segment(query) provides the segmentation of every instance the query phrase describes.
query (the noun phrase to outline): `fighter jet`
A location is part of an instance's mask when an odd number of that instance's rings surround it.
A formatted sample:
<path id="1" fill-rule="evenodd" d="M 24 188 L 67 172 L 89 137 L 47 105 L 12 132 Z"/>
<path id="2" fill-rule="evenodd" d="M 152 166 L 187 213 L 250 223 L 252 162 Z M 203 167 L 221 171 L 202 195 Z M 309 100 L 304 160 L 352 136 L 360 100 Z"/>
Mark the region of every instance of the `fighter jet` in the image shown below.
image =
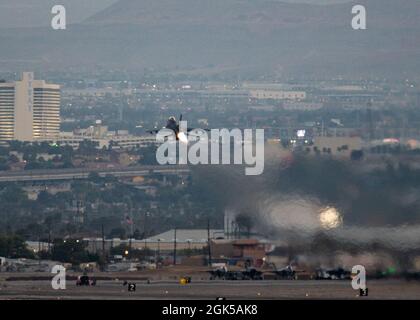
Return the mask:
<path id="1" fill-rule="evenodd" d="M 263 273 L 254 268 L 250 267 L 246 267 L 245 270 L 234 271 L 228 270 L 226 266 L 222 266 L 224 267 L 218 268 L 215 270 L 209 270 L 210 276 L 210 280 L 220 279 L 225 280 L 263 280 Z"/>
<path id="2" fill-rule="evenodd" d="M 270 277 L 272 277 L 277 280 L 297 280 L 298 278 L 298 274 L 306 271 L 302 270 L 297 270 L 293 267 L 291 263 L 288 265 L 282 268 L 277 268 L 275 264 L 273 263 L 269 263 L 268 266 L 272 267 L 273 270 L 267 271 L 265 271 L 265 276 L 272 278 Z"/>
<path id="3" fill-rule="evenodd" d="M 274 272 L 276 275 L 276 279 L 282 279 L 293 280 L 297 279 L 297 273 L 290 264 L 285 267 L 280 269 L 275 269 Z"/>
<path id="4" fill-rule="evenodd" d="M 163 129 L 168 129 L 174 132 L 177 141 L 180 141 L 184 143 L 188 143 L 188 139 L 187 135 L 192 133 L 190 133 L 190 132 L 198 129 L 194 128 L 188 128 L 186 132 L 181 131 L 180 128 L 179 122 L 181 122 L 182 120 L 182 114 L 181 114 L 178 122 L 177 122 L 175 117 L 173 116 L 169 117 L 165 126 Z M 155 129 L 148 132 L 151 134 L 157 134 L 160 130 Z M 200 129 L 201 130 L 209 131 L 209 129 Z"/>
<path id="5" fill-rule="evenodd" d="M 316 279 L 321 280 L 342 280 L 351 279 L 351 272 L 340 267 L 341 268 L 331 269 L 324 269 L 320 268 L 316 270 Z"/>

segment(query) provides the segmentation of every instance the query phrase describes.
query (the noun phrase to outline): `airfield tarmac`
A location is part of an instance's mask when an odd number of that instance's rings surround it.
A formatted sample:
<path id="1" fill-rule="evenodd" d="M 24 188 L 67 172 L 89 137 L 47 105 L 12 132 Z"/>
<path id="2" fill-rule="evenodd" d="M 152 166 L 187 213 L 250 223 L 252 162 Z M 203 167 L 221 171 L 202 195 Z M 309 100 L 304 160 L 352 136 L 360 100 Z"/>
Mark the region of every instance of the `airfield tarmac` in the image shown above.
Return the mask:
<path id="1" fill-rule="evenodd" d="M 352 289 L 350 281 L 312 280 L 228 281 L 215 281 L 203 280 L 193 281 L 189 284 L 183 286 L 174 280 L 168 281 L 152 281 L 148 284 L 145 280 L 129 281 L 137 284 L 136 292 L 128 292 L 127 286 L 123 286 L 123 280 L 98 280 L 97 285 L 90 287 L 80 287 L 75 285 L 75 281 L 67 281 L 65 290 L 53 290 L 49 280 L 19 280 L 5 281 L 3 278 L 0 282 L 0 299 L 46 299 L 50 300 L 63 299 L 101 300 L 112 299 L 151 299 L 156 300 L 173 299 L 178 300 L 204 299 L 213 300 L 219 297 L 224 297 L 229 300 L 242 299 L 393 299 L 411 299 L 420 300 L 420 282 L 416 281 L 394 280 L 373 280 L 366 282 L 370 292 L 368 297 L 358 297 L 358 291 Z"/>

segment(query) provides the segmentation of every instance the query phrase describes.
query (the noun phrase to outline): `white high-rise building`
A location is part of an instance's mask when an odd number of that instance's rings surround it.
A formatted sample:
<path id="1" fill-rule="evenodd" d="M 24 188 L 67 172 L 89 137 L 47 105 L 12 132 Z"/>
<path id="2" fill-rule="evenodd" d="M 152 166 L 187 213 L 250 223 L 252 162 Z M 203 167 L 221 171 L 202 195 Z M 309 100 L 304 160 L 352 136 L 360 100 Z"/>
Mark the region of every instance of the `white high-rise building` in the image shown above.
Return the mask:
<path id="1" fill-rule="evenodd" d="M 48 84 L 41 80 L 34 80 L 33 73 L 29 72 L 24 72 L 22 78 L 23 80 L 9 83 L 0 82 L 0 140 L 12 140 L 27 141 L 42 140 L 59 135 L 60 125 L 60 86 L 55 84 Z"/>

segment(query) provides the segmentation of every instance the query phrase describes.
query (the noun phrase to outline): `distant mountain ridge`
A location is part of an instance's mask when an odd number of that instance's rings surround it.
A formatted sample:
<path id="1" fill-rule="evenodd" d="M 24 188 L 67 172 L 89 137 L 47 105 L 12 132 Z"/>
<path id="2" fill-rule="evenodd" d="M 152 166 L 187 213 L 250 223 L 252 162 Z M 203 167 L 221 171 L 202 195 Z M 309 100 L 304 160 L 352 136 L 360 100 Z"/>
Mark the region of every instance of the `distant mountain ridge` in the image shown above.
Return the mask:
<path id="1" fill-rule="evenodd" d="M 416 0 L 372 0 L 350 1 L 344 3 L 327 5 L 308 4 L 296 2 L 296 3 L 268 0 L 120 0 L 114 4 L 86 20 L 87 23 L 109 24 L 118 23 L 132 23 L 136 24 L 151 23 L 209 23 L 216 24 L 222 22 L 229 23 L 264 23 L 278 25 L 312 24 L 321 23 L 328 25 L 348 25 L 351 18 L 351 9 L 356 3 L 366 6 L 370 22 L 376 25 L 390 26 L 396 23 L 401 24 L 419 25 L 420 1 Z"/>
<path id="2" fill-rule="evenodd" d="M 420 25 L 418 17 L 420 10 L 420 0 L 362 0 L 350 3 L 323 5 L 292 3 L 264 0 L 120 0 L 109 7 L 62 32 L 49 29 L 15 29 L 13 35 L 0 29 L 0 67 L 7 68 L 39 67 L 58 68 L 80 68 L 84 70 L 99 67 L 138 70 L 145 68 L 187 69 L 202 68 L 220 70 L 252 70 L 260 73 L 269 72 L 294 75 L 311 74 L 316 76 L 341 75 L 389 75 L 396 76 L 420 73 Z M 356 3 L 364 4 L 367 9 L 367 30 L 357 31 L 351 29 L 351 6 Z"/>
<path id="3" fill-rule="evenodd" d="M 44 26 L 50 26 L 51 16 L 52 18 L 51 9 L 55 4 L 64 5 L 68 13 L 67 23 L 77 23 L 82 21 L 97 12 L 107 7 L 118 0 L 115 0 L 39 0 L 0 0 L 0 28 L 36 27 Z"/>

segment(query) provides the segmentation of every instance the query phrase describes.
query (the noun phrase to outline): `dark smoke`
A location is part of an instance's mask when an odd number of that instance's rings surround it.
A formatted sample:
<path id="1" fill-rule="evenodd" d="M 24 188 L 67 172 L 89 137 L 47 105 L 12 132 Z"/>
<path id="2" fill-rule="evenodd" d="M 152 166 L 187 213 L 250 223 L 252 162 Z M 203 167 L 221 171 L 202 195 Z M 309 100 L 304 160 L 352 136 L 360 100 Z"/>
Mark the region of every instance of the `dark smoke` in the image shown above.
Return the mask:
<path id="1" fill-rule="evenodd" d="M 231 165 L 193 167 L 193 178 L 195 187 L 209 198 L 216 207 L 226 210 L 236 216 L 248 216 L 252 226 L 252 232 L 270 239 L 276 243 L 285 244 L 294 251 L 336 255 L 336 253 L 345 251 L 354 254 L 365 252 L 382 252 L 402 261 L 408 253 L 420 252 L 420 171 L 396 160 L 391 161 L 377 161 L 373 164 L 367 160 L 357 161 L 343 160 L 292 154 L 276 146 L 267 145 L 265 155 L 265 170 L 261 176 L 245 176 L 243 167 Z M 320 212 L 326 208 L 333 208 L 339 213 L 341 224 L 335 227 L 327 228 L 320 222 Z"/>

